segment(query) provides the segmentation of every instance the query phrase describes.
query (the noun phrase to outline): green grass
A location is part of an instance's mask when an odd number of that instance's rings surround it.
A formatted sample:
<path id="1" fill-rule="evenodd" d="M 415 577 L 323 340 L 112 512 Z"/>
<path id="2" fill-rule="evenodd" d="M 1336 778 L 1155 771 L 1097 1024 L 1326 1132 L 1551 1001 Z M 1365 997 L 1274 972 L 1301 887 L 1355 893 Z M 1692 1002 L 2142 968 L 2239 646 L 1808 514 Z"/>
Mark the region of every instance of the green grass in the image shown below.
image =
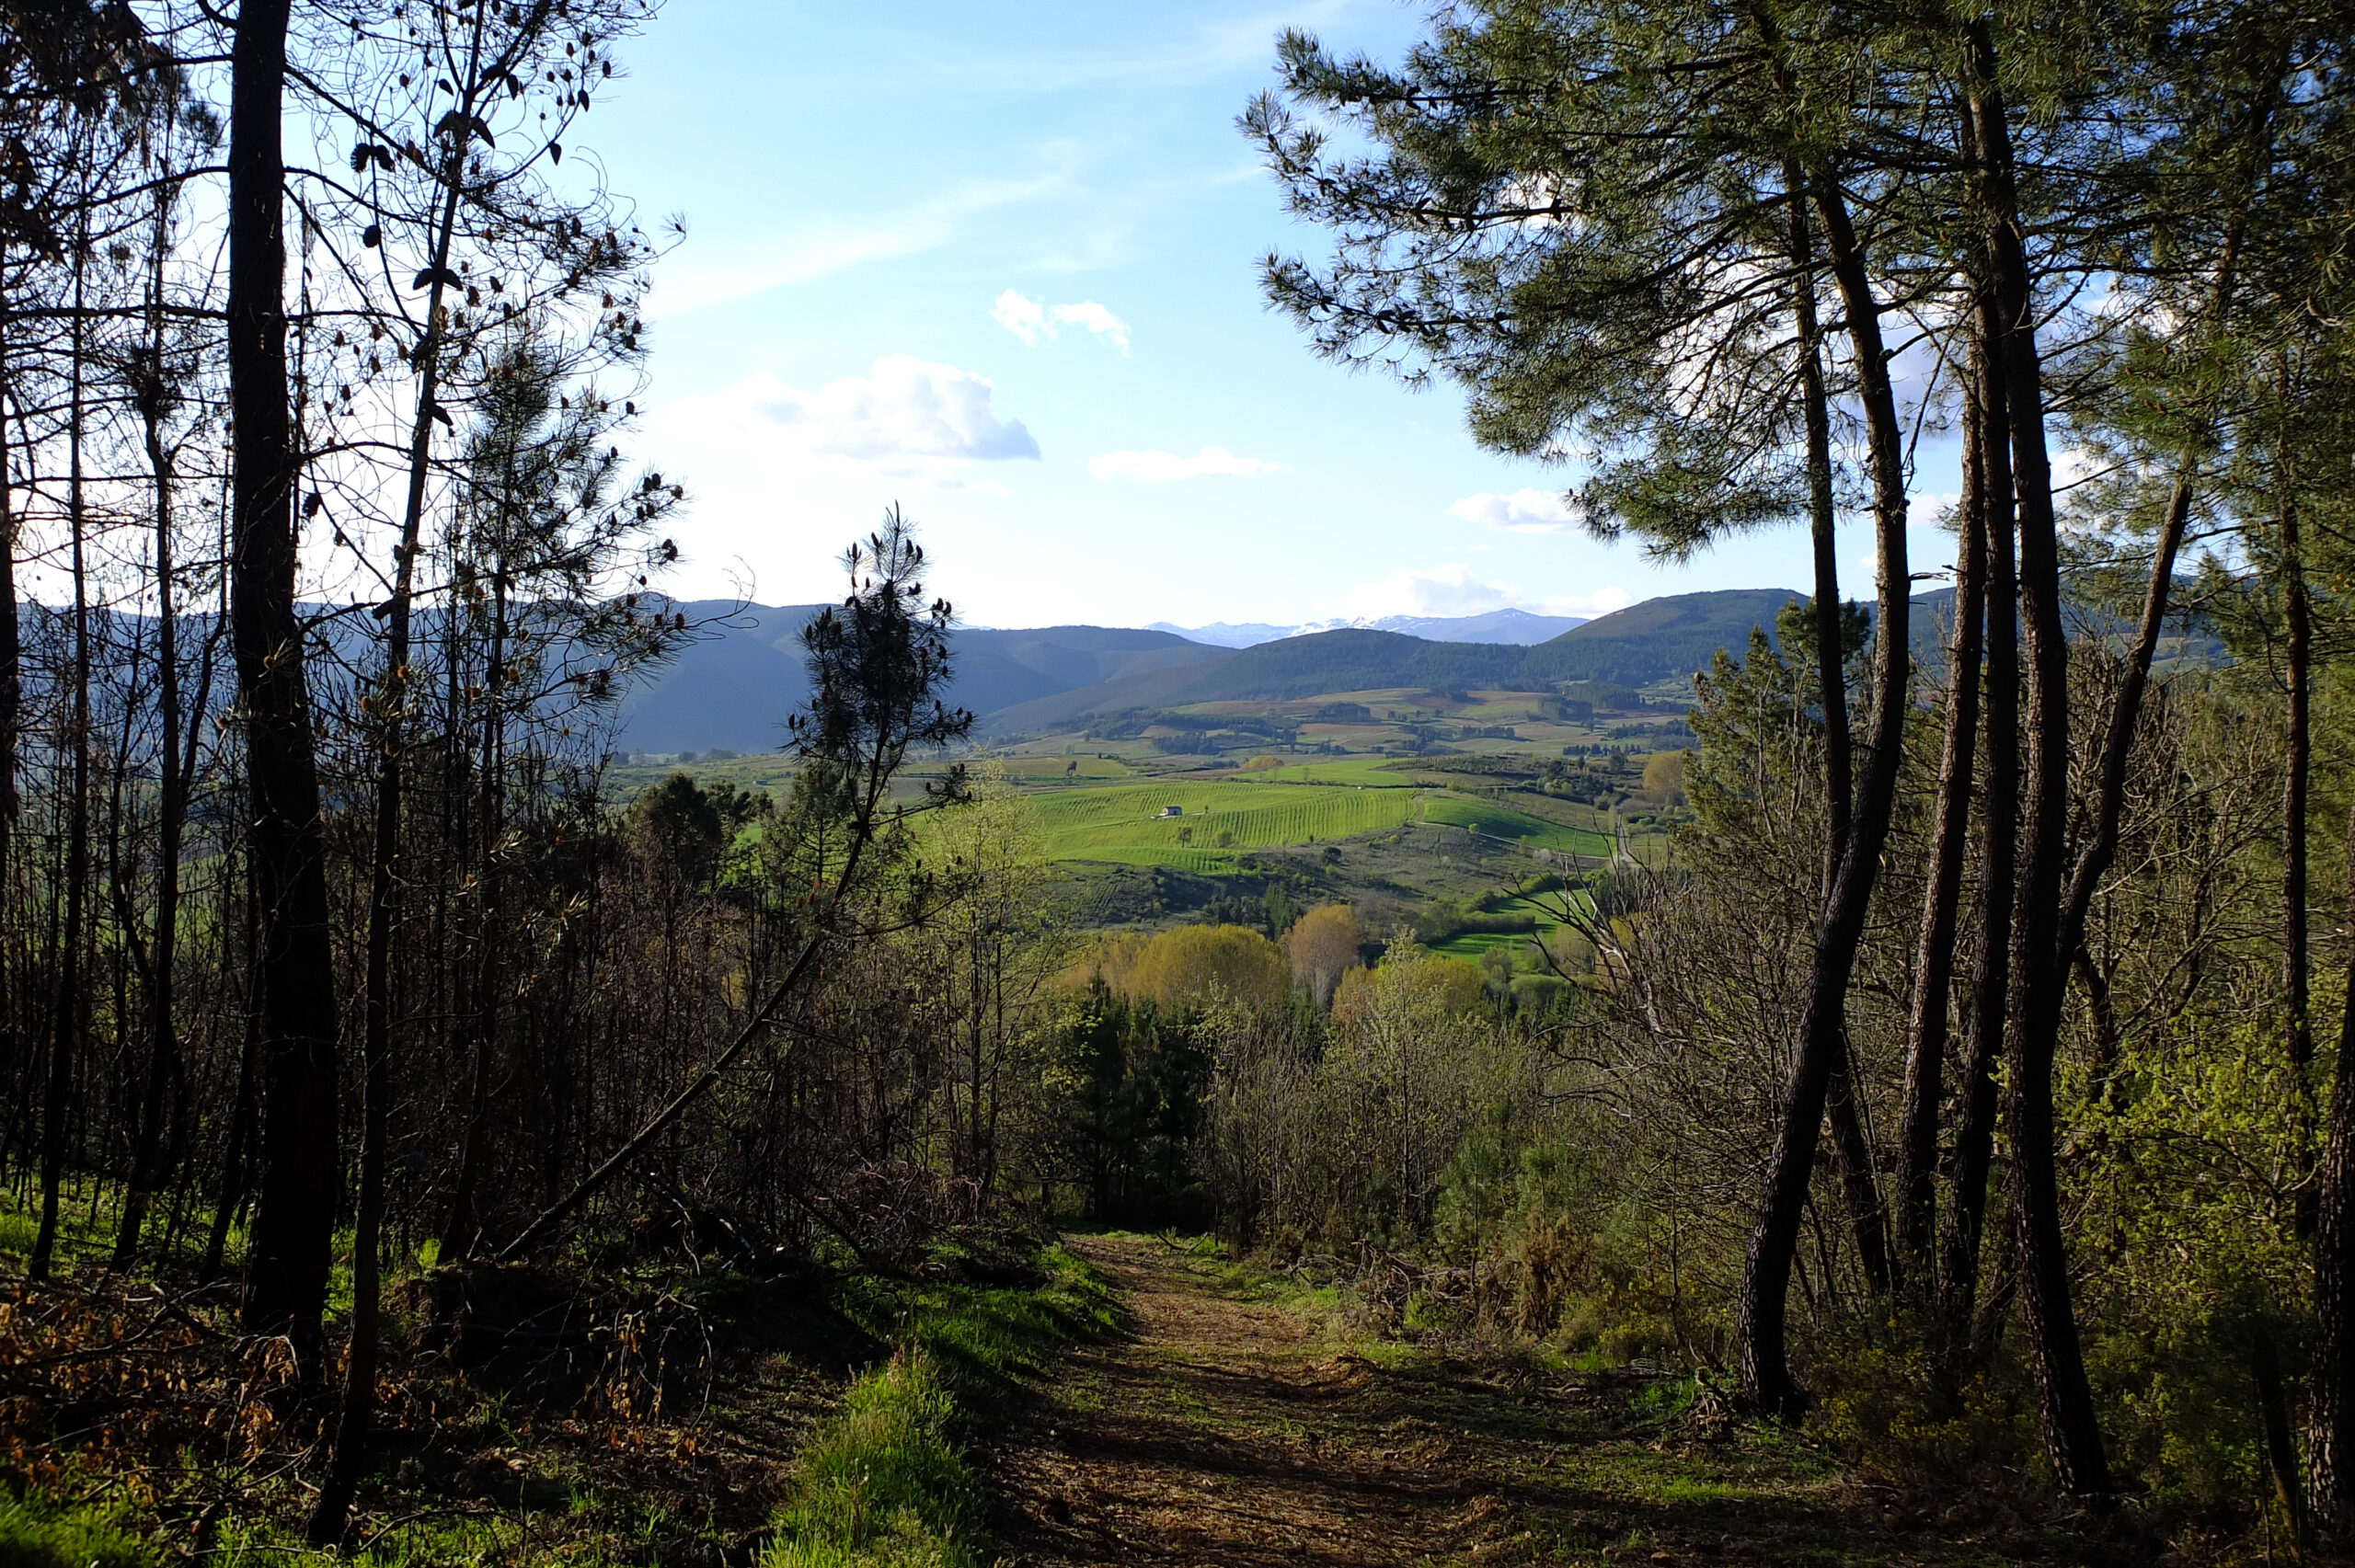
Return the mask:
<path id="1" fill-rule="evenodd" d="M 1525 949 L 1541 937 L 1550 937 L 1557 923 L 1543 920 L 1534 931 L 1513 933 L 1465 933 L 1432 945 L 1431 951 L 1446 956 L 1476 960 L 1489 951 L 1500 948 L 1518 953 Z"/>
<path id="2" fill-rule="evenodd" d="M 12 1500 L 0 1494 L 0 1568 L 145 1568 L 155 1555 L 110 1513 L 91 1507 L 76 1507 L 33 1494 Z"/>
<path id="3" fill-rule="evenodd" d="M 1378 774 L 1380 785 L 1353 784 L 1369 771 L 1364 764 L 1342 762 L 1311 765 L 1337 774 L 1331 784 L 1291 783 L 1270 776 L 1290 769 L 1215 781 L 1176 781 L 1065 790 L 1033 797 L 1042 846 L 1050 859 L 1172 866 L 1212 874 L 1250 851 L 1328 842 L 1396 830 L 1418 821 L 1443 822 L 1530 847 L 1605 856 L 1612 847 L 1605 836 L 1449 792 L 1416 788 L 1397 773 Z M 1184 816 L 1169 819 L 1157 814 L 1166 806 L 1181 807 Z"/>
<path id="4" fill-rule="evenodd" d="M 1373 788 L 1407 789 L 1416 787 L 1418 782 L 1408 773 L 1392 769 L 1386 758 L 1352 758 L 1334 761 L 1302 763 L 1253 771 L 1240 774 L 1236 782 L 1256 782 L 1352 785 Z"/>
<path id="5" fill-rule="evenodd" d="M 1608 856 L 1615 847 L 1604 834 L 1542 819 L 1528 814 L 1459 795 L 1435 793 L 1428 796 L 1426 820 L 1465 828 L 1491 837 L 1516 841 L 1526 847 L 1548 849 L 1598 858 Z"/>
<path id="6" fill-rule="evenodd" d="M 766 1568 L 978 1568 L 974 1539 L 982 1502 L 980 1488 L 951 1435 L 957 1405 L 934 1358 L 920 1347 L 904 1350 L 853 1384 L 842 1409 L 800 1452 L 793 1495 L 775 1518 L 776 1539 L 765 1558 Z"/>
<path id="7" fill-rule="evenodd" d="M 1075 1255 L 1058 1246 L 1041 1253 L 1042 1283 L 1017 1288 L 863 1280 L 849 1303 L 853 1316 L 899 1340 L 898 1353 L 855 1381 L 841 1408 L 803 1448 L 763 1568 L 981 1568 L 982 1494 L 958 1440 L 965 1402 L 1038 1370 L 1055 1344 L 1111 1332 L 1120 1320 L 1109 1286 Z"/>
<path id="8" fill-rule="evenodd" d="M 1210 871 L 1236 853 L 1265 848 L 1327 841 L 1396 829 L 1419 818 L 1419 797 L 1405 790 L 1321 787 L 1222 781 L 1188 781 L 1065 791 L 1035 798 L 1041 839 L 1050 859 L 1177 865 Z M 1168 805 L 1183 807 L 1182 818 L 1160 818 L 1156 814 Z"/>

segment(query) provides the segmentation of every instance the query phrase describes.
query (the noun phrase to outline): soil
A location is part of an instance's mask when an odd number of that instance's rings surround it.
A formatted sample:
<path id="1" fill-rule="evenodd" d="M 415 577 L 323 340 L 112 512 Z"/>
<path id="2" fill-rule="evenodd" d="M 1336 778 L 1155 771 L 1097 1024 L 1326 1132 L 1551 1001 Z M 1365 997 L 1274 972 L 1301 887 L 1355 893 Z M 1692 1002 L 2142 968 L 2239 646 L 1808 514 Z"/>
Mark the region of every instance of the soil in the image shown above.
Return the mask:
<path id="1" fill-rule="evenodd" d="M 1133 1321 L 1124 1340 L 1077 1348 L 989 1449 L 990 1483 L 1003 1505 L 997 1531 L 1015 1562 L 1036 1568 L 1155 1563 L 1248 1568 L 1472 1563 L 1874 1563 L 1938 1565 L 2119 1559 L 2081 1539 L 2056 1533 L 1984 1498 L 1933 1502 L 1856 1482 L 1803 1443 L 1682 1409 L 1660 1415 L 1660 1378 L 1626 1372 L 1573 1376 L 1467 1356 L 1387 1349 L 1330 1338 L 1243 1277 L 1154 1238 L 1104 1237 L 1072 1243 L 1123 1289 Z"/>

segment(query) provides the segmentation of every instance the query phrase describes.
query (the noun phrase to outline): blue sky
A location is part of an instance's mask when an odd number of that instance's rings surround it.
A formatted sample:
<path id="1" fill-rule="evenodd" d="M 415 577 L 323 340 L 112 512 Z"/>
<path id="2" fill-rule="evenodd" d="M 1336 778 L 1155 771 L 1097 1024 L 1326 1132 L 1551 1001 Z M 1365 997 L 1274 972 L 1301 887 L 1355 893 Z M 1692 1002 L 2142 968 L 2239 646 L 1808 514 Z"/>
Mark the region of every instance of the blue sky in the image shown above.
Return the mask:
<path id="1" fill-rule="evenodd" d="M 1806 584 L 1805 543 L 1796 532 L 1762 536 L 1672 570 L 1560 526 L 1549 500 L 1564 475 L 1476 449 L 1453 391 L 1417 393 L 1319 361 L 1259 298 L 1256 263 L 1269 249 L 1319 252 L 1318 235 L 1291 220 L 1233 122 L 1249 96 L 1269 83 L 1278 29 L 1306 25 L 1334 44 L 1394 56 L 1416 35 L 1420 9 L 1388 0 L 1195 0 L 1171 5 L 902 3 L 884 6 L 678 0 L 622 55 L 628 80 L 604 94 L 582 140 L 646 217 L 685 216 L 687 239 L 657 270 L 647 457 L 691 489 L 673 592 L 799 602 L 837 593 L 833 554 L 895 499 L 924 525 L 939 589 L 979 624 L 1297 622 L 1348 615 L 1472 613 L 1503 605 L 1587 615 L 1667 591 Z M 1861 539 L 1843 552 L 1852 596 L 1870 591 Z M 1924 527 L 1917 569 L 1948 558 Z"/>

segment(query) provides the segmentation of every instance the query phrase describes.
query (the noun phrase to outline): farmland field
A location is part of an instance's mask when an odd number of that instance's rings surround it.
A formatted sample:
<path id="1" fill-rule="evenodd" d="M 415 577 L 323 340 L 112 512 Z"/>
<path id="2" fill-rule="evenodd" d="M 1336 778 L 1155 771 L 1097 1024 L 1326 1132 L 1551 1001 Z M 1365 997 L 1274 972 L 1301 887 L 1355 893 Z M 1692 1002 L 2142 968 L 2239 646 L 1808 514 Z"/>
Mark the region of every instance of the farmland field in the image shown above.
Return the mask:
<path id="1" fill-rule="evenodd" d="M 1491 837 L 1513 840 L 1530 848 L 1545 849 L 1598 858 L 1609 856 L 1614 846 L 1603 833 L 1555 822 L 1459 795 L 1432 792 L 1427 795 L 1424 820 L 1465 828 Z"/>
<path id="2" fill-rule="evenodd" d="M 1610 848 L 1603 836 L 1436 791 L 1234 781 L 1180 781 L 1062 790 L 1030 796 L 1046 853 L 1052 860 L 1166 865 L 1204 873 L 1216 871 L 1238 853 L 1261 849 L 1338 841 L 1429 821 L 1461 827 L 1526 845 L 1600 855 Z M 1159 816 L 1169 806 L 1182 809 L 1181 818 Z"/>
<path id="3" fill-rule="evenodd" d="M 1418 781 L 1408 773 L 1390 770 L 1388 758 L 1373 757 L 1319 761 L 1254 770 L 1240 775 L 1236 782 L 1353 785 L 1373 788 L 1414 788 Z"/>

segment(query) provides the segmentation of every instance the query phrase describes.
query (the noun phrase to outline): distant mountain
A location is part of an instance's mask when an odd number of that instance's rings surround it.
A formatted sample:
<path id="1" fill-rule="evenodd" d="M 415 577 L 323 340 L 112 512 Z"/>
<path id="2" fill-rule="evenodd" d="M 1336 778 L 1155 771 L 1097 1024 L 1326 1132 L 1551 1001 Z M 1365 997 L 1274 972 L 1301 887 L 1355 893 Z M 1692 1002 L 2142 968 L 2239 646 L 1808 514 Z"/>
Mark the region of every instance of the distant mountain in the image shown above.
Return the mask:
<path id="1" fill-rule="evenodd" d="M 678 602 L 674 607 L 706 633 L 661 667 L 638 678 L 622 703 L 617 744 L 626 750 L 668 752 L 721 747 L 746 752 L 770 751 L 782 744 L 786 718 L 809 694 L 798 633 L 825 605 L 772 607 L 710 601 Z M 956 677 L 949 699 L 982 715 L 1078 688 L 1223 657 L 1223 650 L 1155 630 L 1065 626 L 1020 630 L 959 628 L 953 635 Z"/>
<path id="2" fill-rule="evenodd" d="M 1511 607 L 1469 617 L 1391 616 L 1375 619 L 1338 620 L 1288 626 L 1262 624 L 1216 624 L 1190 628 L 1155 622 L 1151 629 L 1179 635 L 1195 642 L 1240 648 L 1335 630 L 1356 629 L 1391 632 L 1432 641 L 1528 646 L 1543 642 L 1587 623 L 1584 618 L 1542 615 Z"/>
<path id="3" fill-rule="evenodd" d="M 1784 604 L 1807 601 L 1809 596 L 1787 589 L 1737 589 L 1664 596 L 1589 621 L 1533 649 L 1528 673 L 1538 681 L 1593 680 L 1637 687 L 1700 670 L 1720 647 L 1740 652 L 1755 626 L 1772 633 Z"/>
<path id="4" fill-rule="evenodd" d="M 1782 605 L 1804 596 L 1777 589 L 1669 596 L 1584 623 L 1538 645 L 1432 640 L 1366 627 L 1329 630 L 1259 644 L 1198 663 L 1070 690 L 987 715 L 986 727 L 1002 734 L 1051 729 L 1095 714 L 1212 702 L 1289 701 L 1332 692 L 1395 688 L 1544 690 L 1561 682 L 1587 681 L 1637 688 L 1688 676 L 1705 666 L 1718 647 L 1744 647 L 1754 625 L 1772 630 Z"/>
<path id="5" fill-rule="evenodd" d="M 1261 624 L 1233 624 L 1221 622 L 1192 628 L 1180 627 L 1169 623 L 1156 621 L 1148 629 L 1178 635 L 1198 643 L 1230 648 L 1240 648 L 1290 637 L 1299 634 L 1300 627 Z"/>

